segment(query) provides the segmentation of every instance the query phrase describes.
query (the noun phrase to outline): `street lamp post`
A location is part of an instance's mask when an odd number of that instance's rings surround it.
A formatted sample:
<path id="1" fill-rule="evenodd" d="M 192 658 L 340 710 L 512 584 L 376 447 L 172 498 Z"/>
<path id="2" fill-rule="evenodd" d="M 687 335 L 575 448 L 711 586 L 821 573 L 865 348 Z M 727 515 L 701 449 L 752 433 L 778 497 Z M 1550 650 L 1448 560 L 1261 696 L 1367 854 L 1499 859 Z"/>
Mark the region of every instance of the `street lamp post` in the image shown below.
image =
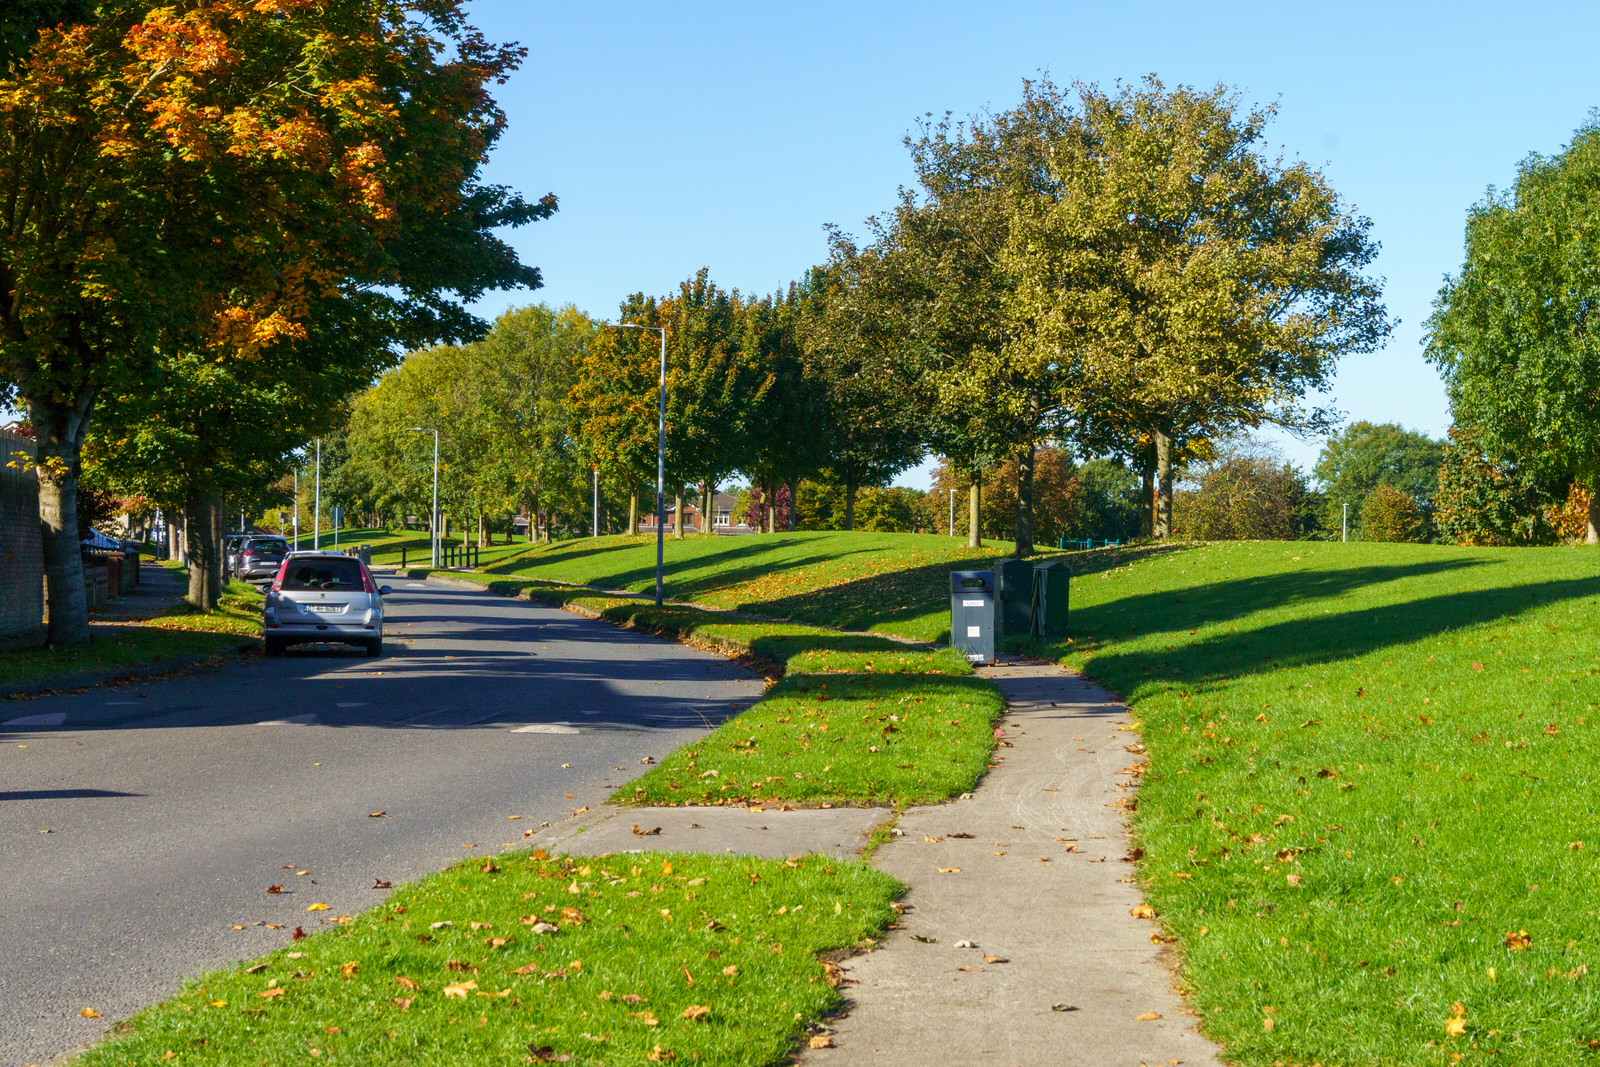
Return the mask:
<path id="1" fill-rule="evenodd" d="M 432 508 L 430 516 L 430 567 L 436 570 L 439 566 L 440 547 L 439 538 L 438 489 L 439 449 L 439 434 L 437 428 L 411 427 L 412 432 L 432 433 L 434 446 L 433 467 Z"/>
<path id="2" fill-rule="evenodd" d="M 319 550 L 320 544 L 320 438 L 316 438 L 316 464 L 315 471 L 313 551 Z"/>
<path id="3" fill-rule="evenodd" d="M 660 338 L 658 413 L 658 474 L 656 502 L 657 559 L 656 563 L 655 604 L 660 607 L 663 602 L 664 520 L 665 397 L 666 393 L 666 332 L 664 328 L 630 324 L 607 324 L 615 328 L 657 332 Z"/>
<path id="4" fill-rule="evenodd" d="M 593 511 L 593 521 L 592 536 L 597 539 L 599 535 L 599 517 L 598 468 L 594 468 Z"/>

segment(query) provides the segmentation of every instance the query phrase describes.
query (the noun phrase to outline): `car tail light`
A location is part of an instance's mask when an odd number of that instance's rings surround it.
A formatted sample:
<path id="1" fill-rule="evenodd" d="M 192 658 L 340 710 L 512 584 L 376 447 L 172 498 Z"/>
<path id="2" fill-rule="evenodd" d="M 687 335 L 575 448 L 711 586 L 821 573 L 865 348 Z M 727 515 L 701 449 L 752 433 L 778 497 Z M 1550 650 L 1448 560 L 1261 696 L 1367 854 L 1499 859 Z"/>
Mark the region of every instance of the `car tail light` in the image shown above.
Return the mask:
<path id="1" fill-rule="evenodd" d="M 281 591 L 285 573 L 289 562 L 287 558 L 281 563 L 274 577 L 271 587 L 271 591 L 276 592 Z"/>
<path id="2" fill-rule="evenodd" d="M 370 595 L 377 596 L 377 590 L 367 566 L 363 563 L 361 567 L 365 592 Z"/>

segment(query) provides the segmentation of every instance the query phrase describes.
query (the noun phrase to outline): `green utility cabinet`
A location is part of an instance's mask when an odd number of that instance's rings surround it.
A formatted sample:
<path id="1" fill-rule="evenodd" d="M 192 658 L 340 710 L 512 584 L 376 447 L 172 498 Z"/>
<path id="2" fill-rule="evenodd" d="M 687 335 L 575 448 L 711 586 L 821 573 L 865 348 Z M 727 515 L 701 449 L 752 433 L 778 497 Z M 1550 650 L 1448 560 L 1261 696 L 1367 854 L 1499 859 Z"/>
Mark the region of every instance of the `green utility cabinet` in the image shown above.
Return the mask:
<path id="1" fill-rule="evenodd" d="M 1065 564 L 1053 561 L 1036 564 L 1034 571 L 1034 585 L 1035 595 L 1032 631 L 1036 637 L 1047 638 L 1065 636 L 1068 630 L 1068 617 L 1070 586 L 1070 570 Z"/>
<path id="2" fill-rule="evenodd" d="M 1029 561 L 1020 559 L 1005 559 L 995 565 L 998 582 L 998 596 L 995 629 L 998 636 L 1028 635 L 1031 631 L 1030 619 L 1032 611 L 1034 576 L 1034 567 Z"/>
<path id="3" fill-rule="evenodd" d="M 1070 586 L 1070 570 L 1066 565 L 1055 561 L 1033 564 L 1026 560 L 1006 559 L 996 564 L 997 594 L 995 629 L 997 636 L 1026 636 L 1042 638 L 1063 636 L 1067 633 Z"/>

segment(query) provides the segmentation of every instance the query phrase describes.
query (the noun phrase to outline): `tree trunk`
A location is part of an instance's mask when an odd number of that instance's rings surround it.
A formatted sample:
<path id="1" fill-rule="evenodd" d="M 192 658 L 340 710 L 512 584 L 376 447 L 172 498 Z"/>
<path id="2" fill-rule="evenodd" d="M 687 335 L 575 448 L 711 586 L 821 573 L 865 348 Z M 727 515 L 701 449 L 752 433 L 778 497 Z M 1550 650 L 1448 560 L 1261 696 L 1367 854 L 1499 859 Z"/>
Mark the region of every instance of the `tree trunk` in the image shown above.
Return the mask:
<path id="1" fill-rule="evenodd" d="M 683 498 L 681 491 L 675 493 L 675 505 L 673 538 L 681 541 L 684 537 Z"/>
<path id="2" fill-rule="evenodd" d="M 1034 551 L 1033 532 L 1033 488 L 1036 447 L 1031 443 L 1018 453 L 1017 498 L 1017 507 L 1015 529 L 1015 557 L 1022 558 L 1032 555 Z"/>
<path id="3" fill-rule="evenodd" d="M 854 478 L 847 477 L 845 486 L 846 492 L 844 523 L 844 530 L 848 532 L 853 530 L 854 513 L 857 490 L 857 486 Z"/>
<path id="4" fill-rule="evenodd" d="M 224 575 L 220 539 L 225 523 L 221 493 L 192 490 L 185 505 L 185 523 L 189 552 L 189 584 L 186 600 L 195 607 L 207 611 L 214 610 L 219 602 Z"/>
<path id="5" fill-rule="evenodd" d="M 701 514 L 701 532 L 707 534 L 715 534 L 715 519 L 714 504 L 716 489 L 715 483 L 708 479 L 705 484 L 704 491 L 704 502 Z"/>
<path id="6" fill-rule="evenodd" d="M 1140 535 L 1143 539 L 1152 537 L 1154 527 L 1153 518 L 1155 505 L 1153 467 L 1146 465 L 1142 471 L 1141 490 L 1141 505 L 1139 509 L 1140 529 Z"/>
<path id="7" fill-rule="evenodd" d="M 981 507 L 981 475 L 975 471 L 971 477 L 969 492 L 969 517 L 968 548 L 982 548 Z"/>
<path id="8" fill-rule="evenodd" d="M 36 403 L 29 399 L 26 406 L 36 437 L 39 516 L 49 609 L 47 640 L 51 646 L 82 644 L 90 640 L 76 496 L 81 467 L 81 449 L 95 398 L 92 390 L 80 395 L 74 403 Z"/>
<path id="9" fill-rule="evenodd" d="M 797 495 L 797 483 L 791 482 L 788 487 L 789 491 L 787 509 L 787 532 L 795 532 L 797 525 L 797 509 L 796 505 Z"/>
<path id="10" fill-rule="evenodd" d="M 558 519 L 556 509 L 553 507 L 546 510 L 544 529 L 544 539 L 546 544 L 553 544 L 554 527 Z"/>
<path id="11" fill-rule="evenodd" d="M 1591 488 L 1589 499 L 1585 543 L 1589 545 L 1600 544 L 1600 493 Z"/>
<path id="12" fill-rule="evenodd" d="M 1172 439 L 1165 431 L 1157 430 L 1154 434 L 1156 453 L 1156 489 L 1155 510 L 1153 518 L 1153 536 L 1158 539 L 1170 538 L 1172 534 Z"/>
<path id="13" fill-rule="evenodd" d="M 640 533 L 639 522 L 639 493 L 638 486 L 633 486 L 630 491 L 628 521 L 628 536 L 636 536 Z"/>
<path id="14" fill-rule="evenodd" d="M 484 512 L 480 509 L 478 513 L 478 545 L 480 548 L 492 543 L 488 538 L 488 531 L 486 519 Z"/>
<path id="15" fill-rule="evenodd" d="M 776 530 L 776 520 L 777 512 L 775 500 L 775 490 L 770 484 L 762 490 L 762 510 L 765 520 L 765 530 L 767 534 L 774 534 Z"/>

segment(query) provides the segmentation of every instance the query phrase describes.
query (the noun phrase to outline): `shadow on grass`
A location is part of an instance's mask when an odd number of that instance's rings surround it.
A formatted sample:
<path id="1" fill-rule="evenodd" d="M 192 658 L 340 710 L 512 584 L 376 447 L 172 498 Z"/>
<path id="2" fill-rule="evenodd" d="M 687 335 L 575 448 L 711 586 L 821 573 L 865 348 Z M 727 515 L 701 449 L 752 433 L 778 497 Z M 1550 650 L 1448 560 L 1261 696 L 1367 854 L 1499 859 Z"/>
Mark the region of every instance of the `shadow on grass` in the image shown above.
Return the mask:
<path id="1" fill-rule="evenodd" d="M 1076 650 L 1087 653 L 1086 670 L 1128 698 L 1142 685 L 1159 679 L 1203 691 L 1212 683 L 1223 685 L 1241 676 L 1274 672 L 1282 668 L 1325 664 L 1346 660 L 1564 601 L 1600 596 L 1600 576 L 1456 592 L 1288 620 L 1237 632 L 1214 632 L 1159 650 L 1096 653 L 1092 642 L 1099 636 L 1121 631 L 1121 616 L 1109 614 L 1121 601 L 1084 611 L 1075 621 Z M 1379 582 L 1374 572 L 1394 577 L 1452 569 L 1446 565 L 1422 565 L 1411 567 L 1361 568 L 1354 572 Z M 1289 582 L 1304 582 L 1304 576 L 1278 576 L 1253 583 L 1258 595 Z M 1041 653 L 1058 659 L 1070 650 L 1064 641 L 1033 646 Z M 1183 628 L 1184 622 L 1153 617 L 1145 632 Z M 1270 606 L 1272 602 L 1254 601 L 1252 609 Z M 1356 587 L 1354 583 L 1339 583 L 1345 591 Z"/>
<path id="2" fill-rule="evenodd" d="M 958 563 L 944 562 L 873 575 L 785 597 L 739 603 L 738 609 L 845 629 L 859 630 L 876 629 L 937 643 L 948 643 L 949 575 L 952 570 L 990 569 L 1011 554 L 996 550 L 994 556 L 969 558 Z M 1198 546 L 1168 543 L 1074 552 L 1046 552 L 1031 558 L 1033 562 L 1057 561 L 1069 567 L 1075 577 L 1190 550 Z"/>

